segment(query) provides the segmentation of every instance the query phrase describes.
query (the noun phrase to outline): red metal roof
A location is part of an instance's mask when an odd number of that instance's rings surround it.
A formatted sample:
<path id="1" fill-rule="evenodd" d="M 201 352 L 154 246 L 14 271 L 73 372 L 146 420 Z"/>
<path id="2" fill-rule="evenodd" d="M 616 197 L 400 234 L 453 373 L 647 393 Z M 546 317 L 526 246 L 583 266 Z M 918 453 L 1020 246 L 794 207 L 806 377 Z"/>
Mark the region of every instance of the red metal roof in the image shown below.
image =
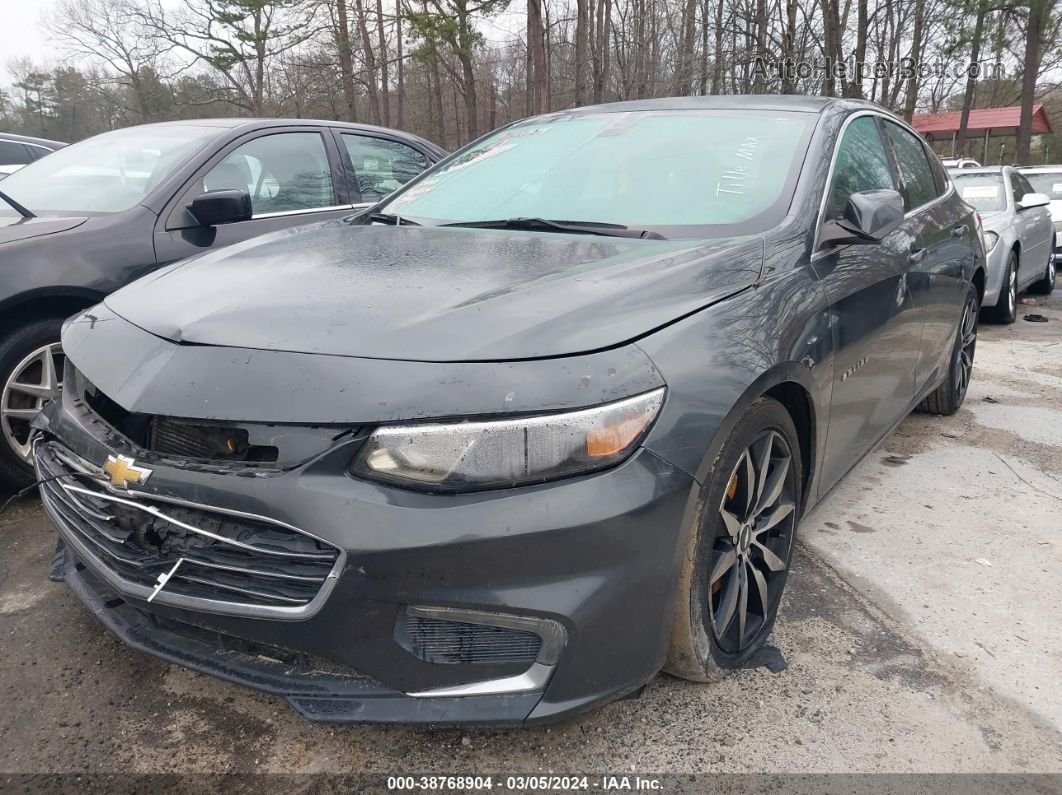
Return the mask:
<path id="1" fill-rule="evenodd" d="M 1001 134 L 1007 129 L 1014 129 L 1019 126 L 1021 107 L 1017 106 L 1000 108 L 974 109 L 970 112 L 967 128 L 970 133 L 983 133 L 987 130 L 998 130 Z M 947 112 L 945 113 L 915 115 L 912 120 L 912 125 L 920 134 L 949 135 L 958 131 L 961 116 L 961 112 Z M 1041 103 L 1033 106 L 1032 133 L 1052 133 L 1051 125 Z"/>

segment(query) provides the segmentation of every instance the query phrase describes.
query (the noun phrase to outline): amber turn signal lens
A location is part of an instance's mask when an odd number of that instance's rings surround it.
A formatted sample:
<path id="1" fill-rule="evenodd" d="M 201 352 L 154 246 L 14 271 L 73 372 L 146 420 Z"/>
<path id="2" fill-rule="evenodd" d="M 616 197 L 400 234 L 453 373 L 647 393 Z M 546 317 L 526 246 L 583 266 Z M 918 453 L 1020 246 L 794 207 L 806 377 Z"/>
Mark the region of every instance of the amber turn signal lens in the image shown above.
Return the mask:
<path id="1" fill-rule="evenodd" d="M 631 444 L 642 432 L 653 418 L 645 413 L 640 414 L 591 430 L 586 436 L 586 453 L 591 458 L 597 458 L 614 456 L 628 448 Z"/>

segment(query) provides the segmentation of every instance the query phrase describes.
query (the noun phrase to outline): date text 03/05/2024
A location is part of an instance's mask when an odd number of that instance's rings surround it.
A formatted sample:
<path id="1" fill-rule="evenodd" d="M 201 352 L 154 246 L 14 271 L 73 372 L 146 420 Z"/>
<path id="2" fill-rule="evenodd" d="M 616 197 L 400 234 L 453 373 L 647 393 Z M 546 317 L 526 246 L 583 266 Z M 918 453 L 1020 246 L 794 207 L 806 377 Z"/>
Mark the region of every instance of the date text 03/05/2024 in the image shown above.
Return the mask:
<path id="1" fill-rule="evenodd" d="M 547 775 L 471 776 L 454 775 L 442 776 L 388 776 L 386 788 L 390 791 L 411 791 L 415 792 L 456 790 L 461 791 L 491 791 L 495 789 L 505 791 L 567 791 L 588 790 L 611 791 L 659 791 L 664 787 L 658 778 L 627 775 L 605 775 L 598 776 L 572 775 Z"/>

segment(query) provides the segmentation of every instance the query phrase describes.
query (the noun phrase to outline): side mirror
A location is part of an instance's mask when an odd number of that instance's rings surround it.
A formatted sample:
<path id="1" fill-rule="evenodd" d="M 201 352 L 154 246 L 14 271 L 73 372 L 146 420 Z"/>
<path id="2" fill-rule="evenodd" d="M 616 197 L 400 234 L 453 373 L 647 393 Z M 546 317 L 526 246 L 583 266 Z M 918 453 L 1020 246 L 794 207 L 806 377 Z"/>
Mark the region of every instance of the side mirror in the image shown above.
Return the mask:
<path id="1" fill-rule="evenodd" d="M 1021 199 L 1018 204 L 1018 209 L 1023 210 L 1038 207 L 1047 206 L 1050 202 L 1050 197 L 1045 194 L 1033 192 L 1035 193 L 1026 193 Z"/>
<path id="2" fill-rule="evenodd" d="M 851 194 L 846 204 L 843 220 L 830 220 L 823 225 L 820 235 L 820 244 L 841 245 L 878 242 L 900 225 L 904 221 L 905 211 L 902 196 L 895 190 L 882 189 L 866 191 Z"/>
<path id="3" fill-rule="evenodd" d="M 228 189 L 208 191 L 196 197 L 188 206 L 188 210 L 200 225 L 206 227 L 249 220 L 252 216 L 251 198 L 247 192 L 242 190 Z"/>

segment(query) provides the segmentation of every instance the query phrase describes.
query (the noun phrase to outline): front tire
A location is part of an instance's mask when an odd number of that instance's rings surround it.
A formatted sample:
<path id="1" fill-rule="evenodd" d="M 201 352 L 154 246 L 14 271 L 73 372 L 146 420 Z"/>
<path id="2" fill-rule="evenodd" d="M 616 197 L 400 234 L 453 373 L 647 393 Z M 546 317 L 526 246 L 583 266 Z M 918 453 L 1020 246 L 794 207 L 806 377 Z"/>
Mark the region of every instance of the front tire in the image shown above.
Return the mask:
<path id="1" fill-rule="evenodd" d="M 0 427 L 2 434 L 0 441 L 0 480 L 10 487 L 21 488 L 33 482 L 32 452 L 30 448 L 30 423 L 45 403 L 60 393 L 64 359 L 59 339 L 63 318 L 46 318 L 25 324 L 10 331 L 0 342 Z"/>
<path id="2" fill-rule="evenodd" d="M 1006 269 L 1003 276 L 1003 282 L 996 306 L 985 308 L 983 313 L 986 320 L 1000 324 L 1013 324 L 1016 319 L 1018 259 L 1016 252 L 1011 251 Z"/>
<path id="3" fill-rule="evenodd" d="M 759 398 L 739 420 L 721 449 L 712 473 L 703 490 L 695 527 L 691 531 L 674 610 L 670 648 L 664 670 L 676 676 L 698 682 L 716 681 L 744 663 L 764 645 L 774 625 L 788 573 L 801 506 L 802 463 L 797 432 L 788 411 L 774 399 Z"/>
<path id="4" fill-rule="evenodd" d="M 1044 295 L 1049 295 L 1054 291 L 1056 273 L 1055 250 L 1056 240 L 1052 237 L 1050 250 L 1044 276 L 1039 280 L 1030 286 L 1029 292 Z"/>
<path id="5" fill-rule="evenodd" d="M 959 324 L 946 379 L 919 405 L 918 410 L 928 413 L 943 415 L 955 414 L 964 401 L 972 375 L 977 338 L 977 325 L 978 305 L 976 289 L 970 284 Z"/>

